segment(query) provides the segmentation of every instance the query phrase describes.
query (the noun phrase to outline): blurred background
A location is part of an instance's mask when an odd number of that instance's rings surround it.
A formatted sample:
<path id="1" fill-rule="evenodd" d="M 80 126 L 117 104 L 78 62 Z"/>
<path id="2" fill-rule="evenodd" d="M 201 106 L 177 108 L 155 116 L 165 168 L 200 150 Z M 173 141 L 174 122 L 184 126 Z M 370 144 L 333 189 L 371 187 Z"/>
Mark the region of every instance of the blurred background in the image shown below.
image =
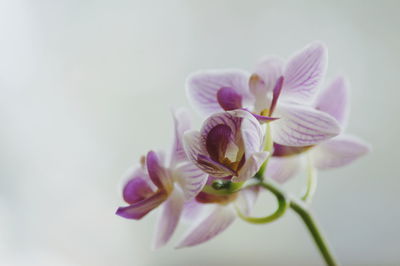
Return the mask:
<path id="1" fill-rule="evenodd" d="M 184 79 L 191 71 L 210 68 L 241 68 L 251 70 L 260 57 L 270 54 L 278 54 L 286 57 L 313 40 L 323 40 L 329 47 L 328 78 L 345 73 L 352 85 L 352 109 L 348 131 L 361 137 L 373 145 L 373 152 L 348 167 L 321 173 L 313 208 L 329 241 L 344 265 L 400 265 L 400 210 L 398 206 L 400 183 L 398 156 L 400 77 L 400 30 L 399 1 L 148 1 L 0 0 L 0 265 L 74 265 L 81 266 L 204 265 L 323 265 L 322 260 L 298 217 L 291 212 L 278 222 L 257 226 L 238 221 L 219 237 L 196 248 L 175 250 L 174 246 L 183 230 L 178 231 L 171 244 L 157 252 L 150 249 L 156 214 L 152 213 L 140 222 L 125 220 L 113 214 L 122 202 L 120 192 L 121 175 L 149 149 L 169 148 L 172 135 L 171 107 L 188 106 L 184 91 Z M 257 208 L 260 215 L 273 208 L 272 196 L 264 195 Z M 304 180 L 300 178 L 288 183 L 288 189 L 298 193 Z M 200 118 L 196 117 L 196 126 L 200 125 Z"/>

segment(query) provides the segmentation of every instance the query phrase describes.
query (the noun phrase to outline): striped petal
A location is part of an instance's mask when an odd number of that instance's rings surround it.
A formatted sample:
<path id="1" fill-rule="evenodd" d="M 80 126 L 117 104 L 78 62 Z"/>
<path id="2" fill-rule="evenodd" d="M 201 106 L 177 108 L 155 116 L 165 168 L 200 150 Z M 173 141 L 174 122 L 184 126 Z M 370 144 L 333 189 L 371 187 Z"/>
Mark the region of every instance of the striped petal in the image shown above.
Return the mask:
<path id="1" fill-rule="evenodd" d="M 243 118 L 240 128 L 245 152 L 246 160 L 252 156 L 252 154 L 261 151 L 263 147 L 264 138 L 264 134 L 259 122 L 255 117 L 248 112 L 241 110 L 236 112 L 236 116 Z"/>
<path id="2" fill-rule="evenodd" d="M 186 201 L 193 199 L 203 188 L 207 181 L 208 175 L 200 169 L 194 164 L 190 162 L 188 162 L 179 166 L 175 172 L 178 174 L 177 179 L 183 191 L 184 196 Z"/>
<path id="3" fill-rule="evenodd" d="M 275 142 L 282 145 L 293 146 L 307 146 L 316 144 L 333 137 L 339 134 L 341 129 L 337 121 L 330 115 L 310 107 L 297 105 L 279 104 L 277 108 L 275 115 L 281 119 L 274 121 L 271 125 L 273 137 Z"/>
<path id="4" fill-rule="evenodd" d="M 360 157 L 366 154 L 370 151 L 370 146 L 359 138 L 349 135 L 341 135 L 322 143 L 315 147 L 312 151 L 313 161 L 315 166 L 320 169 L 324 169 L 340 167 L 349 164 Z"/>
<path id="5" fill-rule="evenodd" d="M 184 198 L 183 193 L 180 188 L 175 186 L 173 191 L 165 202 L 162 206 L 161 213 L 157 222 L 156 229 L 154 244 L 153 245 L 155 249 L 159 248 L 163 246 L 168 242 L 175 231 L 179 221 L 184 204 Z"/>
<path id="6" fill-rule="evenodd" d="M 236 216 L 234 209 L 230 206 L 216 205 L 216 207 L 212 213 L 203 220 L 198 223 L 191 229 L 189 231 L 184 238 L 178 245 L 177 248 L 180 248 L 194 246 L 205 242 L 213 238 L 224 231 L 234 220 Z"/>
<path id="7" fill-rule="evenodd" d="M 182 141 L 183 141 L 183 133 L 191 128 L 191 121 L 188 113 L 186 109 L 182 108 L 181 108 L 174 111 L 173 110 L 174 130 L 174 140 L 171 155 L 171 166 L 176 164 L 187 159 L 187 157 L 184 150 Z"/>
<path id="8" fill-rule="evenodd" d="M 216 112 L 219 112 L 224 110 L 219 103 L 217 96 L 219 90 L 225 87 L 234 89 L 237 94 L 246 99 L 250 98 L 248 84 L 249 74 L 240 70 L 208 70 L 194 73 L 189 76 L 186 83 L 186 89 L 187 95 L 191 103 L 204 115 L 210 115 Z"/>
<path id="9" fill-rule="evenodd" d="M 288 61 L 283 72 L 283 75 L 285 79 L 284 86 L 282 93 L 282 97 L 288 97 L 293 101 L 305 103 L 310 103 L 315 95 L 317 89 L 325 75 L 327 63 L 327 50 L 324 44 L 320 42 L 313 42 L 292 56 Z"/>

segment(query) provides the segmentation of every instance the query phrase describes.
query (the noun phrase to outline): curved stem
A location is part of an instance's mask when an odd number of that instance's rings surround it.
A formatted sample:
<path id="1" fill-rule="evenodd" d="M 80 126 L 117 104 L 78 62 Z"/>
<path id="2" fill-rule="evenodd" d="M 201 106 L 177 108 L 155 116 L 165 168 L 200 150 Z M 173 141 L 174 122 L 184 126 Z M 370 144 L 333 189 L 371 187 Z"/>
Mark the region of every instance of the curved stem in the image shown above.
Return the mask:
<path id="1" fill-rule="evenodd" d="M 307 160 L 308 160 L 307 171 L 307 185 L 306 190 L 304 194 L 301 199 L 306 202 L 309 203 L 310 203 L 315 193 L 317 185 L 317 175 L 315 167 L 313 166 L 312 159 L 310 155 L 309 154 Z"/>
<path id="2" fill-rule="evenodd" d="M 244 215 L 236 205 L 236 209 L 237 213 L 240 218 L 248 222 L 256 224 L 262 224 L 271 222 L 276 220 L 282 216 L 286 211 L 289 205 L 289 203 L 285 194 L 281 189 L 268 182 L 260 182 L 259 185 L 273 193 L 276 196 L 278 204 L 278 207 L 276 211 L 270 215 L 263 217 L 251 217 Z"/>
<path id="3" fill-rule="evenodd" d="M 291 199 L 290 203 L 290 207 L 299 215 L 305 224 L 313 238 L 315 243 L 317 246 L 327 265 L 332 266 L 338 265 L 338 264 L 329 248 L 329 247 L 321 232 L 318 228 L 318 226 L 311 213 L 306 206 L 302 202 L 292 199 Z"/>

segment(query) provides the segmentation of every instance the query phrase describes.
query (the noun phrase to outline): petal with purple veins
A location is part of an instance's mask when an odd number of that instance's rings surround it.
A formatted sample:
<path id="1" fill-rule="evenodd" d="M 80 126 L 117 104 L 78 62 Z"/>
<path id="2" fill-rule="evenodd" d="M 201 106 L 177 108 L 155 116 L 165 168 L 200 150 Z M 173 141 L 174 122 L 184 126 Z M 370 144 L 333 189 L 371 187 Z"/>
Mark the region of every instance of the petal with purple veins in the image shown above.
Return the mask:
<path id="1" fill-rule="evenodd" d="M 157 221 L 155 237 L 153 245 L 155 249 L 159 248 L 163 246 L 168 242 L 175 231 L 179 221 L 184 204 L 184 197 L 182 192 L 179 187 L 175 186 L 173 191 L 165 202 L 162 206 L 161 213 Z"/>
<path id="2" fill-rule="evenodd" d="M 186 200 L 190 200 L 194 198 L 203 188 L 207 181 L 208 175 L 194 164 L 190 162 L 185 163 L 180 165 L 176 171 L 177 175 L 177 180 L 181 187 Z"/>
<path id="3" fill-rule="evenodd" d="M 182 241 L 178 244 L 177 248 L 180 248 L 194 246 L 205 242 L 213 238 L 224 231 L 234 220 L 236 216 L 234 209 L 229 204 L 228 206 L 216 205 L 216 207 L 212 213 L 207 217 L 203 220 L 198 223 L 191 229 L 189 231 Z"/>
<path id="4" fill-rule="evenodd" d="M 183 161 L 187 158 L 184 150 L 182 141 L 184 132 L 190 129 L 191 127 L 191 121 L 188 113 L 186 109 L 182 108 L 173 111 L 174 129 L 174 142 L 172 147 L 171 158 L 171 165 L 175 165 L 177 163 Z"/>
<path id="5" fill-rule="evenodd" d="M 359 138 L 349 135 L 341 135 L 322 143 L 315 147 L 312 151 L 312 156 L 313 162 L 316 167 L 320 169 L 324 169 L 340 167 L 349 164 L 360 157 L 366 154 L 370 151 L 370 146 Z"/>
<path id="6" fill-rule="evenodd" d="M 283 74 L 284 78 L 285 78 L 284 87 L 282 91 L 282 97 L 288 97 L 293 101 L 305 103 L 310 102 L 313 98 L 317 89 L 325 75 L 327 62 L 327 50 L 324 44 L 320 42 L 312 42 L 289 59 L 285 67 Z"/>
<path id="7" fill-rule="evenodd" d="M 310 107 L 306 106 L 284 104 L 280 104 L 277 108 L 276 115 L 281 118 L 271 123 L 272 135 L 275 142 L 282 145 L 293 146 L 307 146 L 316 144 L 338 135 L 341 130 L 340 126 L 336 120 L 330 115 Z"/>

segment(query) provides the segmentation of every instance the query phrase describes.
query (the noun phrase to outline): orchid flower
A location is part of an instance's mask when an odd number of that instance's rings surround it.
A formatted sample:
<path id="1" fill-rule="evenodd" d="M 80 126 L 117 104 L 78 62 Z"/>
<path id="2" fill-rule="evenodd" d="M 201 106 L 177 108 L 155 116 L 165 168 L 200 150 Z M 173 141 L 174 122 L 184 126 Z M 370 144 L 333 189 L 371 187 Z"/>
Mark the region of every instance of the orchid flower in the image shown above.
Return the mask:
<path id="1" fill-rule="evenodd" d="M 211 115 L 204 123 L 200 131 L 187 131 L 184 136 L 184 148 L 189 158 L 197 167 L 213 177 L 218 178 L 229 178 L 234 182 L 243 182 L 252 177 L 256 174 L 260 167 L 267 158 L 269 153 L 263 150 L 264 133 L 258 121 L 249 112 L 242 110 L 236 110 L 234 111 L 222 112 Z"/>
<path id="2" fill-rule="evenodd" d="M 243 109 L 250 110 L 260 122 L 271 122 L 271 130 L 275 142 L 282 145 L 295 146 L 304 146 L 313 145 L 340 134 L 340 127 L 334 118 L 330 115 L 314 108 L 310 105 L 325 74 L 327 59 L 327 50 L 321 42 L 313 42 L 289 58 L 286 63 L 279 57 L 269 57 L 263 60 L 257 65 L 253 74 L 238 70 L 211 70 L 196 72 L 188 78 L 186 86 L 188 98 L 199 111 L 205 115 L 210 115 L 216 112 Z"/>
<path id="3" fill-rule="evenodd" d="M 249 187 L 228 195 L 213 195 L 202 192 L 200 192 L 194 201 L 185 207 L 191 209 L 191 215 L 196 218 L 197 221 L 190 227 L 183 238 L 176 247 L 179 248 L 194 246 L 210 240 L 224 231 L 233 223 L 237 216 L 237 208 L 239 208 L 241 213 L 248 215 L 253 207 L 257 198 L 259 191 L 259 187 Z"/>
<path id="4" fill-rule="evenodd" d="M 269 165 L 266 174 L 267 177 L 272 178 L 281 183 L 286 181 L 297 173 L 303 166 L 308 164 L 309 172 L 314 167 L 321 170 L 345 166 L 365 154 L 370 150 L 369 145 L 360 139 L 354 136 L 346 134 L 340 134 L 340 135 L 313 146 L 301 147 L 296 147 L 286 146 L 275 143 L 273 154 L 269 161 Z M 313 107 L 334 117 L 339 123 L 344 132 L 347 124 L 349 111 L 348 96 L 348 86 L 346 81 L 343 77 L 338 77 L 331 82 L 318 96 L 314 102 Z"/>
<path id="5" fill-rule="evenodd" d="M 140 219 L 157 207 L 161 205 L 161 212 L 156 229 L 154 247 L 158 248 L 166 244 L 174 232 L 180 218 L 184 202 L 189 201 L 195 197 L 201 190 L 207 181 L 207 174 L 203 172 L 188 160 L 183 149 L 182 140 L 183 133 L 190 128 L 190 122 L 185 112 L 181 111 L 174 112 L 175 132 L 175 137 L 168 167 L 166 167 L 162 155 L 158 154 L 154 151 L 150 151 L 142 162 L 141 166 L 137 168 L 131 173 L 129 181 L 125 185 L 123 191 L 123 198 L 130 205 L 118 208 L 116 214 L 129 219 Z"/>

